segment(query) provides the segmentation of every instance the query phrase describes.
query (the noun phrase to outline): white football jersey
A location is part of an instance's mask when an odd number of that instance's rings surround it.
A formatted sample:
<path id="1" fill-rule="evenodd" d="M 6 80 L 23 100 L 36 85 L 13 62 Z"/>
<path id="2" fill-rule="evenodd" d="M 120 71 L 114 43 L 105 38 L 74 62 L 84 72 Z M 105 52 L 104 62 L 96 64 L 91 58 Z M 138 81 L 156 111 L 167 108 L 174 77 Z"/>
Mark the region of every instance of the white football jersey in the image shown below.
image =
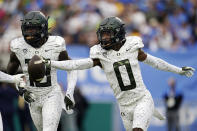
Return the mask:
<path id="1" fill-rule="evenodd" d="M 108 51 L 104 49 L 99 45 L 101 44 L 93 46 L 90 50 L 90 58 L 98 58 L 100 61 L 103 69 L 106 75 L 107 79 L 110 84 L 110 85 L 113 90 L 114 94 L 118 101 L 120 105 L 127 105 L 133 102 L 134 102 L 140 98 L 145 95 L 146 88 L 142 79 L 141 72 L 137 57 L 138 57 L 138 54 L 139 48 L 145 47 L 144 46 L 140 37 L 134 36 L 128 36 L 130 37 L 126 37 L 126 41 L 124 45 L 121 47 L 119 51 L 109 50 Z"/>
<path id="2" fill-rule="evenodd" d="M 43 80 L 39 83 L 35 83 L 30 80 L 29 81 L 28 68 L 28 63 L 31 58 L 35 55 L 41 56 L 45 58 L 46 59 L 54 60 L 58 60 L 58 59 L 60 52 L 64 51 L 66 50 L 65 45 L 65 41 L 62 37 L 58 36 L 49 36 L 49 37 L 46 43 L 39 48 L 34 48 L 25 42 L 24 38 L 23 37 L 17 38 L 11 41 L 11 46 L 10 44 L 11 51 L 15 53 L 17 57 L 20 62 L 23 73 L 26 75 L 27 87 L 27 89 L 36 93 L 36 92 L 40 93 L 39 92 L 51 91 L 50 90 L 59 83 L 57 83 L 57 78 L 56 69 L 54 68 L 50 68 L 46 69 L 46 74 Z"/>

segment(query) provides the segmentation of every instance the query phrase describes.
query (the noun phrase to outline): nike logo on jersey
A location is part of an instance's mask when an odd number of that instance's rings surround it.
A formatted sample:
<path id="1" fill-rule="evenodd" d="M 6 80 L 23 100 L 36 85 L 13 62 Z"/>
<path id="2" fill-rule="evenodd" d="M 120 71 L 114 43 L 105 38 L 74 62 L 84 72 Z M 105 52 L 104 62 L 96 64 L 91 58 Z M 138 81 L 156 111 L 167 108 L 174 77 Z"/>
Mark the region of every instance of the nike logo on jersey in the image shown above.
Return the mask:
<path id="1" fill-rule="evenodd" d="M 138 44 L 139 43 L 135 43 L 132 47 L 126 49 L 126 51 L 128 51 L 134 46 Z"/>
<path id="2" fill-rule="evenodd" d="M 131 49 L 129 48 L 127 49 L 125 50 L 128 51 Z"/>
<path id="3" fill-rule="evenodd" d="M 51 50 L 52 50 L 54 49 L 49 49 L 44 51 L 47 52 Z"/>
<path id="4" fill-rule="evenodd" d="M 55 95 L 51 95 L 49 96 L 47 97 L 49 98 L 53 96 Z"/>

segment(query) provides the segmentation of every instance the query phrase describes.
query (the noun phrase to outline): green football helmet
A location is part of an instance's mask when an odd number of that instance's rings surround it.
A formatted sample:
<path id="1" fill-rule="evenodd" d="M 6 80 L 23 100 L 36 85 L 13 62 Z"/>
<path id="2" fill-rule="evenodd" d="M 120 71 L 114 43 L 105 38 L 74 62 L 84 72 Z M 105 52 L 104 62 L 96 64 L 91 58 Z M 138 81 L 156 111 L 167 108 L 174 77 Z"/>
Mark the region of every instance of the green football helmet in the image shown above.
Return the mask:
<path id="1" fill-rule="evenodd" d="M 122 20 L 117 17 L 109 17 L 107 18 L 106 18 L 101 22 L 97 31 L 97 36 L 98 40 L 101 45 L 102 48 L 107 50 L 112 49 L 113 49 L 114 46 L 118 44 L 124 44 L 125 40 L 126 42 L 125 36 L 126 32 L 125 31 L 124 22 L 123 24 Z M 110 37 L 106 39 L 104 36 L 106 34 Z"/>
<path id="2" fill-rule="evenodd" d="M 28 13 L 24 16 L 21 26 L 22 34 L 26 42 L 30 45 L 35 48 L 39 48 L 47 41 L 48 37 L 48 20 L 42 12 L 38 11 L 32 11 Z"/>

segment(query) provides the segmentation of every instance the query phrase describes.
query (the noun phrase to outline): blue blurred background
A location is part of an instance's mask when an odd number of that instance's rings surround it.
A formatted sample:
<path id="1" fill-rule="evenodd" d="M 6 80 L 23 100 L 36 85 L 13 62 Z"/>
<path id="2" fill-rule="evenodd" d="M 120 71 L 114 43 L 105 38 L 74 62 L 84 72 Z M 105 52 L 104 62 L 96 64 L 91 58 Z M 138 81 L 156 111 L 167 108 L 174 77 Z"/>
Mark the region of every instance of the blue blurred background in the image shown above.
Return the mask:
<path id="1" fill-rule="evenodd" d="M 9 58 L 9 42 L 15 38 L 21 36 L 20 21 L 27 12 L 33 10 L 41 10 L 46 16 L 50 16 L 49 21 L 49 30 L 52 35 L 59 35 L 65 38 L 66 42 L 66 46 L 69 56 L 73 59 L 85 58 L 89 56 L 89 48 L 97 42 L 96 33 L 96 28 L 102 19 L 109 16 L 118 16 L 126 23 L 127 36 L 132 35 L 136 35 L 142 37 L 145 46 L 144 50 L 153 55 L 161 58 L 177 66 L 191 66 L 197 69 L 197 4 L 196 0 L 54 0 L 0 0 L 0 70 L 5 72 Z M 79 71 L 77 87 L 85 98 L 89 104 L 82 123 L 85 131 L 124 131 L 123 125 L 119 115 L 119 110 L 112 92 L 106 80 L 105 75 L 100 68 L 96 67 L 89 70 Z M 169 79 L 173 78 L 176 82 L 177 92 L 182 93 L 184 98 L 180 108 L 180 123 L 182 131 L 195 131 L 197 126 L 197 75 L 195 74 L 192 78 L 188 78 L 171 73 L 159 71 L 141 63 L 142 76 L 147 87 L 150 91 L 154 99 L 156 107 L 164 116 L 166 112 L 166 107 L 164 99 L 164 95 L 169 92 Z M 9 84 L 0 84 L 0 110 L 2 114 L 4 123 L 7 127 L 6 130 L 11 131 L 23 131 L 35 130 L 30 116 L 28 107 L 21 98 L 19 98 L 17 92 L 11 88 Z M 153 118 L 148 131 L 162 131 L 167 130 L 166 121 L 160 121 Z M 59 83 L 66 92 L 66 71 L 58 71 L 58 79 Z M 72 131 L 77 130 L 76 128 L 66 129 Z M 71 118 L 70 123 L 76 123 Z"/>

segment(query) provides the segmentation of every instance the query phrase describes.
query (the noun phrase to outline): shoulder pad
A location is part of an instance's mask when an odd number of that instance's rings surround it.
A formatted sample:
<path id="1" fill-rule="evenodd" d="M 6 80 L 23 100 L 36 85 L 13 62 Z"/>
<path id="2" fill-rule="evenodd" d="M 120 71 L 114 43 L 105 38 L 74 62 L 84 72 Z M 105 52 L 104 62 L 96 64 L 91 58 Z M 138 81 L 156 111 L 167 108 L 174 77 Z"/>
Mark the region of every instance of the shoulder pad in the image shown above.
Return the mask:
<path id="1" fill-rule="evenodd" d="M 144 45 L 141 38 L 137 36 L 128 36 L 130 37 L 126 37 L 126 44 L 127 48 L 134 50 L 141 48 L 145 47 L 144 46 Z"/>
<path id="2" fill-rule="evenodd" d="M 66 44 L 64 38 L 63 38 L 59 36 L 49 36 L 48 44 L 53 47 L 55 47 L 53 48 L 59 51 L 59 52 L 67 50 L 66 49 Z"/>
<path id="3" fill-rule="evenodd" d="M 20 38 L 13 39 L 10 44 L 10 50 L 13 52 L 17 52 L 21 47 L 24 43 L 25 42 L 23 37 L 18 37 Z"/>
<path id="4" fill-rule="evenodd" d="M 101 54 L 101 49 L 100 45 L 94 45 L 94 46 L 90 48 L 90 58 L 99 58 Z"/>

